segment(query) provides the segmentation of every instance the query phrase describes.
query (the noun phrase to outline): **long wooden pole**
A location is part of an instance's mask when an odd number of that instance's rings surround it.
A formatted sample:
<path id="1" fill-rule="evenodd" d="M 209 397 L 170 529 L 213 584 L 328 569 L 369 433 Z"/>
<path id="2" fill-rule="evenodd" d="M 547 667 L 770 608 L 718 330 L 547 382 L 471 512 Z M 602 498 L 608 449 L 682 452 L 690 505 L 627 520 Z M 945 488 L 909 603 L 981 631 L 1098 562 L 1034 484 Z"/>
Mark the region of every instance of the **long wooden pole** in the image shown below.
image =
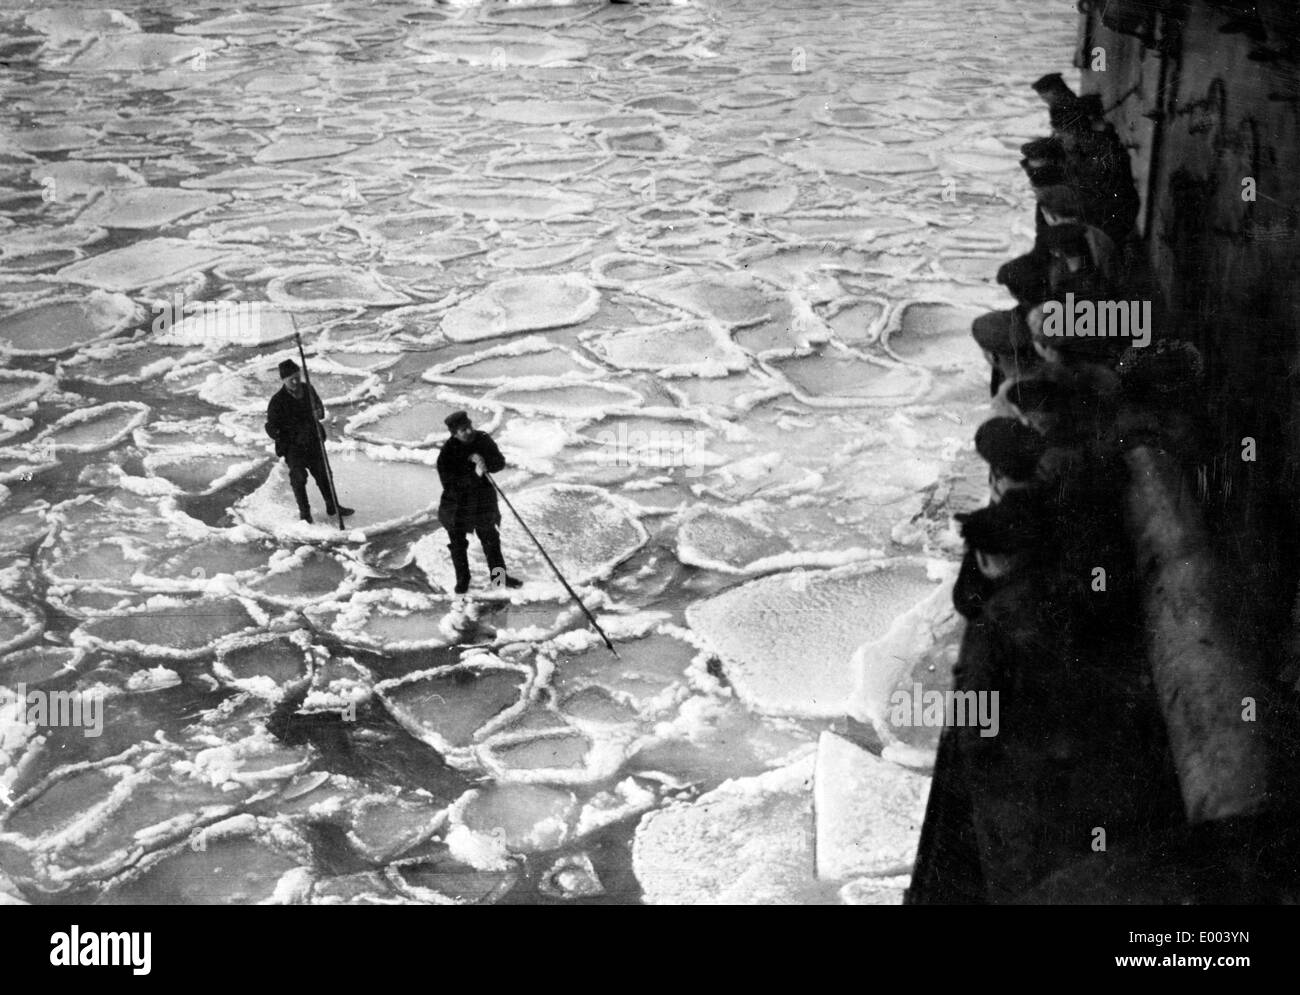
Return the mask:
<path id="1" fill-rule="evenodd" d="M 570 596 L 578 605 L 595 630 L 601 637 L 607 647 L 614 656 L 621 659 L 610 639 L 564 577 L 543 546 L 522 518 L 490 473 L 485 473 L 485 475 L 534 544 Z"/>

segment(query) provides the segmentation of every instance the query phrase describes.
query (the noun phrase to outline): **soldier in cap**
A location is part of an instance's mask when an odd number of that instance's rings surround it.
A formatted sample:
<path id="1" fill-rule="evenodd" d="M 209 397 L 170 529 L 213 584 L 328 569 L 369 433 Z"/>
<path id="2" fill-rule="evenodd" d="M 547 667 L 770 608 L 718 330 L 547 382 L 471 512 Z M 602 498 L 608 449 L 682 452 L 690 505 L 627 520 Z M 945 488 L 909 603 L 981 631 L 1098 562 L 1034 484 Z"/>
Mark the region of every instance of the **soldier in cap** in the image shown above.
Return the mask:
<path id="1" fill-rule="evenodd" d="M 1008 378 L 1017 379 L 1040 364 L 1021 308 L 1004 310 L 988 312 L 977 317 L 972 324 L 972 334 L 993 369 L 990 387 L 990 395 L 996 395 L 1002 383 Z"/>
<path id="2" fill-rule="evenodd" d="M 267 410 L 266 432 L 274 440 L 276 455 L 285 459 L 289 469 L 289 479 L 302 521 L 313 522 L 305 482 L 309 473 L 316 482 L 325 500 L 327 516 L 339 514 L 345 517 L 354 514 L 354 509 L 337 504 L 324 460 L 324 407 L 315 390 L 303 382 L 300 367 L 291 359 L 284 359 L 277 368 L 283 387 L 273 395 Z"/>
<path id="3" fill-rule="evenodd" d="M 467 593 L 470 583 L 467 534 L 473 532 L 477 534 L 487 561 L 493 586 L 520 588 L 522 582 L 508 575 L 501 548 L 498 529 L 501 519 L 495 488 L 486 475 L 505 468 L 505 460 L 495 442 L 485 433 L 475 430 L 468 413 L 458 410 L 444 420 L 451 435 L 443 444 L 437 460 L 437 468 L 442 486 L 438 516 L 448 535 L 448 545 L 456 575 L 455 594 Z"/>
<path id="4" fill-rule="evenodd" d="M 990 470 L 991 504 L 995 504 L 1010 491 L 1028 489 L 1036 480 L 1039 462 L 1048 447 L 1042 435 L 1017 419 L 1006 417 L 995 417 L 983 423 L 975 434 L 976 451 L 988 462 Z"/>

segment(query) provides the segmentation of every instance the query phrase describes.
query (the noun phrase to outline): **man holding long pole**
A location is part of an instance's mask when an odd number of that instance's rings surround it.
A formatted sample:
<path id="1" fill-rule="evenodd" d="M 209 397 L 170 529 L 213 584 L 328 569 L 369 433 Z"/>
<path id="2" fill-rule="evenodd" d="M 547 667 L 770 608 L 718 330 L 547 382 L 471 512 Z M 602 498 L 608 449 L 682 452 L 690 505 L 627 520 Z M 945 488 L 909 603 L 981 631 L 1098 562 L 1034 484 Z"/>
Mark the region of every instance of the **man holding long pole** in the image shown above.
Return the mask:
<path id="1" fill-rule="evenodd" d="M 448 534 L 448 545 L 456 575 L 454 592 L 461 595 L 468 591 L 471 579 L 468 556 L 468 532 L 477 533 L 489 568 L 491 584 L 495 587 L 519 588 L 523 583 L 507 574 L 498 529 L 501 519 L 495 488 L 487 474 L 504 469 L 505 460 L 495 442 L 485 433 L 474 430 L 470 417 L 463 411 L 457 411 L 444 420 L 451 435 L 443 444 L 437 460 L 437 467 L 442 488 L 438 517 Z"/>
<path id="2" fill-rule="evenodd" d="M 282 384 L 268 405 L 266 431 L 275 442 L 276 456 L 284 458 L 289 468 L 289 478 L 301 519 L 309 524 L 313 521 L 307 494 L 306 481 L 309 473 L 315 480 L 325 500 L 327 516 L 339 516 L 341 528 L 343 518 L 354 514 L 354 510 L 337 503 L 324 449 L 324 407 L 313 387 L 303 382 L 303 370 L 290 358 L 279 363 L 278 371 Z"/>
<path id="3" fill-rule="evenodd" d="M 466 533 L 472 530 L 477 532 L 490 568 L 493 585 L 514 588 L 522 587 L 522 582 L 507 575 L 498 532 L 501 516 L 497 501 L 499 494 L 570 596 L 579 607 L 612 653 L 618 655 L 613 643 L 564 577 L 550 556 L 491 475 L 505 467 L 505 460 L 495 443 L 486 433 L 476 432 L 466 411 L 457 411 L 444 420 L 452 436 L 443 444 L 437 463 L 443 491 L 439 509 L 439 520 L 447 530 L 456 579 L 455 594 L 467 593 L 470 581 Z"/>

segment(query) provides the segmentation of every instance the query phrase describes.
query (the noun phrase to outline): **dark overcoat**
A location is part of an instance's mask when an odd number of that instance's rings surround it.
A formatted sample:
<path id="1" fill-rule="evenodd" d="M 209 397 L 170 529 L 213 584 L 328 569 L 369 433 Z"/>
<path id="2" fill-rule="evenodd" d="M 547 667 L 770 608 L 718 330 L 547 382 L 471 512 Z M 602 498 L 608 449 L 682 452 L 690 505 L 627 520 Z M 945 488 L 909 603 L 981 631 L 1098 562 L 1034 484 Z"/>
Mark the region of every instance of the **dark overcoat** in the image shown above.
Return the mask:
<path id="1" fill-rule="evenodd" d="M 286 388 L 282 388 L 274 394 L 268 405 L 266 431 L 275 442 L 275 450 L 278 457 L 296 456 L 309 459 L 320 453 L 320 434 L 319 420 L 324 417 L 324 407 L 318 395 L 311 386 L 305 385 L 300 398 L 295 398 Z"/>
<path id="2" fill-rule="evenodd" d="M 493 439 L 486 433 L 475 431 L 466 443 L 451 435 L 444 443 L 436 463 L 442 487 L 438 516 L 440 522 L 447 530 L 472 531 L 480 527 L 499 525 L 501 519 L 496 492 L 490 481 L 477 475 L 470 457 L 476 453 L 483 456 L 488 473 L 500 472 L 505 466 L 505 460 Z"/>

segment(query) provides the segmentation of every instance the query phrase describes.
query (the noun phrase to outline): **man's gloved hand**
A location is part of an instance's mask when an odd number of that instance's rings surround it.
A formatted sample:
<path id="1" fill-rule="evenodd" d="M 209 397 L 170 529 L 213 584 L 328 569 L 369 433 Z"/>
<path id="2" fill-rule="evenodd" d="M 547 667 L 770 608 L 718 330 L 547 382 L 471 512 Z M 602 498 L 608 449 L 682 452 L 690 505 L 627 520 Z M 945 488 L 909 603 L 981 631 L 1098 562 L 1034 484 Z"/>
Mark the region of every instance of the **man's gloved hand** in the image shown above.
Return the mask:
<path id="1" fill-rule="evenodd" d="M 470 458 L 475 467 L 476 474 L 481 477 L 486 473 L 486 464 L 484 458 L 479 454 L 475 453 L 470 455 Z"/>

